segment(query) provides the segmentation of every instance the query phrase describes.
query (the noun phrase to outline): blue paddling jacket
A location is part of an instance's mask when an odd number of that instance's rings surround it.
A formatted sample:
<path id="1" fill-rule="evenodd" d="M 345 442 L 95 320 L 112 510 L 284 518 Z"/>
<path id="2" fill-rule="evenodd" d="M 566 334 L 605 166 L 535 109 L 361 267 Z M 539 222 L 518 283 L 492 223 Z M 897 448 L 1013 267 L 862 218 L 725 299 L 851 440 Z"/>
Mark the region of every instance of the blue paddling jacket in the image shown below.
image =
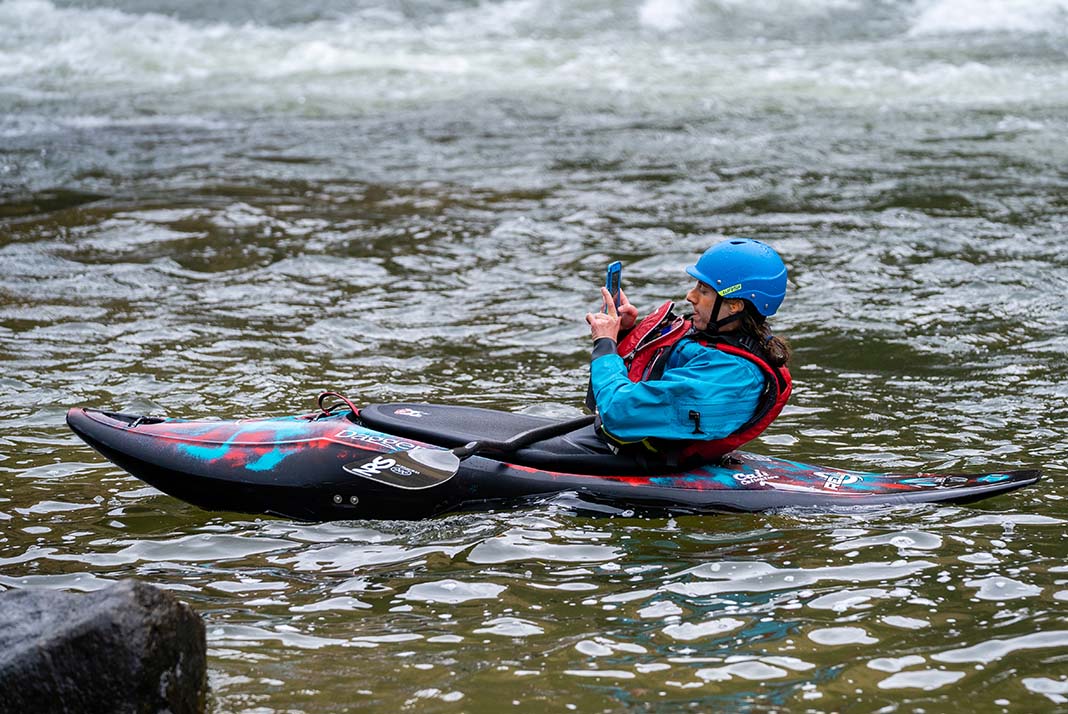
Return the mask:
<path id="1" fill-rule="evenodd" d="M 641 444 L 651 451 L 677 456 L 714 458 L 755 437 L 780 413 L 793 386 L 787 369 L 770 367 L 761 357 L 727 337 L 714 343 L 695 333 L 690 322 L 672 315 L 669 301 L 617 344 L 609 338 L 596 340 L 591 361 L 591 397 L 598 412 L 602 436 L 618 445 Z"/>

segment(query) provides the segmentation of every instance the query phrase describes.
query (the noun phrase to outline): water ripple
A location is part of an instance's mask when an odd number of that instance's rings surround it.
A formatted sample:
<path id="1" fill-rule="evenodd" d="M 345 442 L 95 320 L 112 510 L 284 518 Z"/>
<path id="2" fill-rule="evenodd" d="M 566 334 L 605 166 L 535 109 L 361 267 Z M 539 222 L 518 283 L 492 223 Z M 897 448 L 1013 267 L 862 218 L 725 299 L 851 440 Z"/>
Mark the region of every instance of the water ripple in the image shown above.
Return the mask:
<path id="1" fill-rule="evenodd" d="M 1067 132 L 1062 0 L 1004 4 L 847 2 L 418 2 L 197 3 L 0 1 L 0 445 L 0 589 L 34 587 L 89 592 L 132 577 L 172 590 L 207 620 L 213 712 L 469 711 L 947 711 L 963 703 L 982 714 L 1045 711 L 1068 703 L 1065 518 L 1068 405 L 1068 268 L 1063 247 Z M 588 332 L 584 323 L 608 260 L 623 260 L 628 295 L 643 309 L 685 295 L 684 267 L 713 240 L 730 235 L 756 236 L 780 249 L 790 267 L 790 297 L 773 323 L 795 346 L 793 401 L 752 450 L 807 462 L 880 471 L 941 472 L 1044 468 L 1039 486 L 972 505 L 788 510 L 768 514 L 650 519 L 583 503 L 573 494 L 508 510 L 419 521 L 309 524 L 198 509 L 143 486 L 83 446 L 62 423 L 73 404 L 183 417 L 279 415 L 313 410 L 317 391 L 336 387 L 359 401 L 427 400 L 565 417 L 579 413 L 587 382 Z"/>

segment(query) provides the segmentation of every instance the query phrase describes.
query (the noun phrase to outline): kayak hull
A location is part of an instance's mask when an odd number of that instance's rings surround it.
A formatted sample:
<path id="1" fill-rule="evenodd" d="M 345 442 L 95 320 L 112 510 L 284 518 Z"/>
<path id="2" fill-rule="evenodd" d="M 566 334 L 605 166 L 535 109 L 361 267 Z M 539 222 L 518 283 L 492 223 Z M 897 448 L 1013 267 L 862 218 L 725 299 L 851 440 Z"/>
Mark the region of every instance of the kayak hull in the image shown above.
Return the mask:
<path id="1" fill-rule="evenodd" d="M 67 414 L 67 423 L 76 434 L 117 466 L 169 495 L 208 510 L 271 514 L 304 521 L 364 519 L 421 519 L 454 512 L 512 508 L 532 500 L 570 491 L 589 503 L 648 513 L 758 512 L 793 507 L 827 507 L 940 502 L 962 503 L 987 498 L 1035 483 L 1042 475 L 1035 470 L 976 474 L 883 474 L 822 467 L 737 451 L 724 462 L 671 473 L 579 473 L 567 470 L 567 457 L 560 457 L 560 467 L 509 462 L 509 454 L 496 459 L 476 455 L 465 459 L 454 477 L 430 488 L 411 490 L 360 477 L 344 469 L 345 465 L 375 456 L 419 446 L 432 449 L 450 446 L 455 439 L 441 438 L 437 444 L 372 428 L 351 412 L 231 421 L 156 419 L 73 407 Z M 404 404 L 395 413 L 415 412 Z M 499 413 L 504 422 L 511 415 Z"/>

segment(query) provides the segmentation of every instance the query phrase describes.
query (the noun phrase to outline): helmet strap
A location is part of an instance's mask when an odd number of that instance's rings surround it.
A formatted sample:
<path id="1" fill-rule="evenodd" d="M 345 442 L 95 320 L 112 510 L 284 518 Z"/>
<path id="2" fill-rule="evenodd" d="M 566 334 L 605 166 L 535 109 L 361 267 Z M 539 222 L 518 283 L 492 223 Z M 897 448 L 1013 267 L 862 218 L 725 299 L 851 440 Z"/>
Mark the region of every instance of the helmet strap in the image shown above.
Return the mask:
<path id="1" fill-rule="evenodd" d="M 721 328 L 742 318 L 743 310 L 718 320 L 711 319 L 711 317 L 718 315 L 725 299 L 717 292 L 715 300 L 710 317 L 709 324 L 702 332 L 712 335 L 717 335 L 721 332 Z"/>

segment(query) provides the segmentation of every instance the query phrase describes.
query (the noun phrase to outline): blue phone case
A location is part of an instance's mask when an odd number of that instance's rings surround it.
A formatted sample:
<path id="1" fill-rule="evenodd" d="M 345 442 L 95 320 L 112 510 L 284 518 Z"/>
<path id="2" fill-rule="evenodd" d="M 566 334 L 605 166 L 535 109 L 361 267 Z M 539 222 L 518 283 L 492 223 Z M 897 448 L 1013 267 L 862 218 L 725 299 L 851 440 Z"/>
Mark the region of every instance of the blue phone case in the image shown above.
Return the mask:
<path id="1" fill-rule="evenodd" d="M 619 308 L 621 299 L 621 277 L 622 265 L 620 261 L 615 261 L 608 266 L 606 272 L 605 286 L 613 297 L 617 309 Z"/>

